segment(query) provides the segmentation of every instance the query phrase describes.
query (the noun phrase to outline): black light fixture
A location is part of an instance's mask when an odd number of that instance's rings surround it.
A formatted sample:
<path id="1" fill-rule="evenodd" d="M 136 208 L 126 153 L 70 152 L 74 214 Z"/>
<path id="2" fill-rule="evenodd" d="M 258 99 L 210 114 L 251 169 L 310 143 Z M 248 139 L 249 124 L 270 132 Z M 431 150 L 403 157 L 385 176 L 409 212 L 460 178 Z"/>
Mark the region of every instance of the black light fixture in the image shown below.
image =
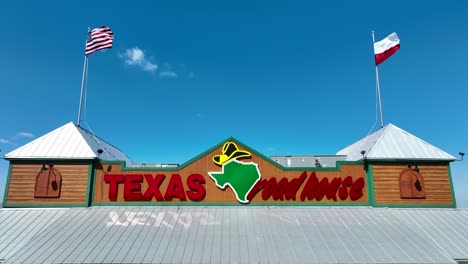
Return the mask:
<path id="1" fill-rule="evenodd" d="M 318 159 L 315 159 L 315 167 L 322 167 L 322 166 Z"/>
<path id="2" fill-rule="evenodd" d="M 98 156 L 98 158 L 100 154 L 101 155 L 104 151 L 101 149 L 99 149 L 97 150 Z"/>
<path id="3" fill-rule="evenodd" d="M 360 152 L 362 156 L 363 161 L 365 158 L 365 156 L 364 156 L 366 152 L 365 150 L 361 150 L 361 152 Z"/>
<path id="4" fill-rule="evenodd" d="M 462 161 L 465 154 L 464 152 L 459 152 L 459 154 L 461 157 L 462 158 L 456 161 Z"/>

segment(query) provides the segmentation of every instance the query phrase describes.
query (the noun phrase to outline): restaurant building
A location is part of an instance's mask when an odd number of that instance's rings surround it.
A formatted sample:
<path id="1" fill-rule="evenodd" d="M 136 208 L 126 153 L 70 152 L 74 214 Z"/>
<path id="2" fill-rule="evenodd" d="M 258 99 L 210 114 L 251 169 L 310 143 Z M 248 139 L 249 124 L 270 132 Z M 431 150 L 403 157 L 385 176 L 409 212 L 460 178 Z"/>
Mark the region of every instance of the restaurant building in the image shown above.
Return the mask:
<path id="1" fill-rule="evenodd" d="M 456 208 L 450 165 L 456 158 L 392 124 L 384 127 L 332 155 L 282 156 L 267 157 L 235 138 L 228 138 L 183 164 L 144 164 L 132 162 L 125 153 L 88 131 L 71 122 L 5 155 L 10 164 L 3 204 L 5 208 L 0 210 L 0 263 L 236 263 L 468 263 L 468 211 Z"/>

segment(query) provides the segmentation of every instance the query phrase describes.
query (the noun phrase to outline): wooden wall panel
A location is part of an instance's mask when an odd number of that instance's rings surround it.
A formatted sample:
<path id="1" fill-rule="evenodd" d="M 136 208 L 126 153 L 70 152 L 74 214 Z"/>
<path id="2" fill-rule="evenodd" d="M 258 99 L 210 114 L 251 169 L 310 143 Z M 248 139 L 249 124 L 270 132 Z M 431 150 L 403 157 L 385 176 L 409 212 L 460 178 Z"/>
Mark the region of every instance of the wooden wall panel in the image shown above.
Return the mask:
<path id="1" fill-rule="evenodd" d="M 167 178 L 161 183 L 160 190 L 164 197 L 170 178 L 172 174 L 180 174 L 186 192 L 188 189 L 186 181 L 189 175 L 196 173 L 201 174 L 205 179 L 206 195 L 202 203 L 239 203 L 236 198 L 235 194 L 228 185 L 223 191 L 217 187 L 214 181 L 208 174 L 208 172 L 221 172 L 223 169 L 212 161 L 212 156 L 221 154 L 222 146 L 202 157 L 180 170 L 169 171 L 129 170 L 127 168 L 122 172 L 120 164 L 104 164 L 96 170 L 96 176 L 95 189 L 93 201 L 97 203 L 106 203 L 111 202 L 108 197 L 109 193 L 109 184 L 104 182 L 104 176 L 106 173 L 113 174 L 152 174 L 153 176 L 157 174 L 164 174 Z M 285 176 L 290 181 L 295 178 L 299 178 L 303 171 L 284 171 L 271 163 L 252 153 L 252 157 L 238 160 L 244 162 L 252 162 L 257 163 L 263 180 L 275 177 L 278 181 Z M 363 165 L 343 165 L 341 171 L 316 171 L 318 180 L 328 176 L 329 180 L 335 177 L 341 177 L 343 179 L 350 174 L 355 180 L 362 177 L 365 181 L 365 173 Z M 253 198 L 252 203 L 277 203 L 300 202 L 300 194 L 313 170 L 309 169 L 308 176 L 297 193 L 296 197 L 296 201 L 287 201 L 275 200 L 271 197 L 267 200 L 263 200 L 261 196 L 261 191 Z M 345 201 L 337 200 L 341 203 L 347 203 L 351 202 L 368 203 L 367 190 L 367 182 L 363 190 L 364 194 L 359 200 L 353 201 L 348 197 Z M 117 199 L 115 202 L 126 202 L 123 196 L 124 188 L 124 184 L 119 184 Z M 331 203 L 335 202 L 324 197 L 321 201 L 311 200 L 307 200 L 303 203 Z M 148 184 L 144 180 L 141 188 L 143 193 L 147 190 Z M 180 202 L 179 199 L 173 199 L 173 202 Z M 187 197 L 187 203 L 193 203 Z M 155 203 L 156 201 L 154 197 L 151 202 Z M 240 145 L 239 149 L 244 149 Z"/>
<path id="2" fill-rule="evenodd" d="M 58 198 L 34 198 L 34 192 L 36 177 L 42 166 L 42 164 L 12 164 L 10 179 L 8 188 L 7 205 L 18 204 L 86 204 L 86 194 L 87 190 L 89 165 L 85 164 L 72 165 L 58 164 L 54 164 L 54 168 L 60 171 L 62 176 L 62 183 L 60 197 Z"/>
<path id="3" fill-rule="evenodd" d="M 400 198 L 400 188 L 399 181 L 401 172 L 408 168 L 407 164 L 374 164 L 372 167 L 374 180 L 375 200 L 376 204 L 415 204 L 450 205 L 453 203 L 451 189 L 448 172 L 448 165 L 437 164 L 417 165 L 423 177 L 426 196 L 426 199 L 404 199 Z"/>

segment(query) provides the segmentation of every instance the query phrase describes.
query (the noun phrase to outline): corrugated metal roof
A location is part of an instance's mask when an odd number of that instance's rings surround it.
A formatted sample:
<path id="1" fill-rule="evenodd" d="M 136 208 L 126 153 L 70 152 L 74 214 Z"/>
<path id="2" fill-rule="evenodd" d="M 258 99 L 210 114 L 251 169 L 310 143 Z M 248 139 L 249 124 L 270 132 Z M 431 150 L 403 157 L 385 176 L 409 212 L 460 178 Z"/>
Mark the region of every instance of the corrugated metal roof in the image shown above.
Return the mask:
<path id="1" fill-rule="evenodd" d="M 365 151 L 365 158 L 371 160 L 434 160 L 453 161 L 457 159 L 449 154 L 392 124 L 390 124 L 345 148 L 337 152 L 337 155 L 347 155 L 347 160 L 352 161 L 361 160 L 363 156 L 360 151 Z"/>
<path id="2" fill-rule="evenodd" d="M 93 159 L 98 157 L 104 160 L 123 160 L 129 163 L 132 161 L 121 151 L 98 137 L 80 127 L 78 127 L 72 122 L 71 122 L 43 136 L 38 138 L 31 142 L 5 155 L 5 159 Z M 97 152 L 98 149 L 103 149 L 104 151 L 100 156 Z"/>
<path id="3" fill-rule="evenodd" d="M 0 209 L 0 257 L 5 264 L 10 263 L 456 263 L 453 259 L 468 259 L 468 210 L 458 209 L 399 209 L 356 207 L 249 207 L 243 206 L 221 207 L 188 207 L 155 207 L 103 207 L 56 209 Z"/>

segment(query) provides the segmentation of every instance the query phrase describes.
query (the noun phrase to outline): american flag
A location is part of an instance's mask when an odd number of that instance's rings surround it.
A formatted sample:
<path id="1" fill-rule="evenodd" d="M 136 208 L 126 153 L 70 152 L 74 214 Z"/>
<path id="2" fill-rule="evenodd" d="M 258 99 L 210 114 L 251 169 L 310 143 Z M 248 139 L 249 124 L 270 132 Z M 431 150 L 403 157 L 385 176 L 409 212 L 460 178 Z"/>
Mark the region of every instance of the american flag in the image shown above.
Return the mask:
<path id="1" fill-rule="evenodd" d="M 110 28 L 106 26 L 102 26 L 98 28 L 96 28 L 88 32 L 88 37 L 86 47 L 86 51 L 85 55 L 87 56 L 99 50 L 108 48 L 112 48 L 112 46 L 114 35 Z"/>

